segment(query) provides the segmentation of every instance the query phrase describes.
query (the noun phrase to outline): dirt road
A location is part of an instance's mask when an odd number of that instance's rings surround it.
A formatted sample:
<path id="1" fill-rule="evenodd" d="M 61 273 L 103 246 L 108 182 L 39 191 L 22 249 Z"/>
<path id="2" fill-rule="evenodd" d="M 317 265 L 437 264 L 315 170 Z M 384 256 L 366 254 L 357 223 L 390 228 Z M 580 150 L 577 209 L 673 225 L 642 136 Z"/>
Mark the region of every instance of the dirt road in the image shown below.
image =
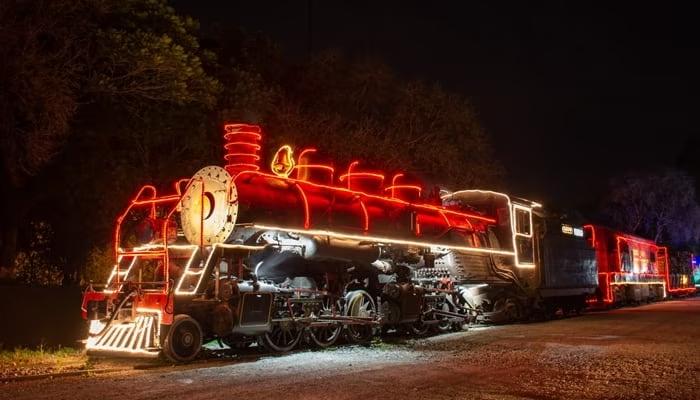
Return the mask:
<path id="1" fill-rule="evenodd" d="M 375 345 L 368 348 L 347 346 L 324 351 L 302 351 L 282 356 L 263 356 L 256 360 L 221 362 L 201 362 L 191 366 L 170 367 L 91 377 L 74 377 L 50 380 L 7 383 L 0 386 L 0 399 L 151 399 L 155 398 L 186 399 L 388 399 L 700 399 L 700 297 L 606 312 L 550 322 L 481 328 L 414 341 Z"/>

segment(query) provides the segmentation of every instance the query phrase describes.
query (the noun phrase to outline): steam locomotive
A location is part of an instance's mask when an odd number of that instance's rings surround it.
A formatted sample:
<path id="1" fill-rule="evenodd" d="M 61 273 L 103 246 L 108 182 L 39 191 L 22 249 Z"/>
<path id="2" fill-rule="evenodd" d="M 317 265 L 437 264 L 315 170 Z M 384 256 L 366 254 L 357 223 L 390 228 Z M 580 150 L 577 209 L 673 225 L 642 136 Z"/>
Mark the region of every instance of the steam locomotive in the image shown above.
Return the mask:
<path id="1" fill-rule="evenodd" d="M 618 236 L 602 227 L 576 225 L 547 213 L 539 203 L 492 191 L 468 190 L 453 192 L 433 190 L 425 194 L 422 186 L 400 172 L 392 176 L 363 168 L 355 161 L 337 176 L 335 167 L 315 161 L 316 149 L 304 149 L 296 155 L 291 146 L 282 146 L 264 170 L 262 164 L 262 133 L 258 126 L 242 124 L 225 125 L 225 166 L 206 166 L 191 177 L 175 182 L 172 192 L 161 196 L 152 185 L 144 185 L 117 220 L 114 239 L 115 266 L 103 288 L 89 287 L 84 294 L 81 313 L 89 323 L 87 351 L 155 356 L 161 353 L 176 363 L 195 359 L 206 341 L 217 339 L 234 349 L 255 343 L 277 353 L 289 351 L 305 341 L 320 347 L 332 346 L 339 338 L 356 343 L 368 342 L 376 333 L 395 330 L 418 336 L 457 329 L 480 318 L 500 322 L 516 321 L 536 314 L 549 316 L 558 311 L 581 311 L 589 305 L 665 296 L 671 290 L 666 249 L 630 236 Z M 632 285 L 641 291 L 624 292 Z M 637 260 L 647 253 L 647 264 Z M 611 239 L 618 246 L 608 248 Z M 676 290 L 690 291 L 690 285 Z"/>

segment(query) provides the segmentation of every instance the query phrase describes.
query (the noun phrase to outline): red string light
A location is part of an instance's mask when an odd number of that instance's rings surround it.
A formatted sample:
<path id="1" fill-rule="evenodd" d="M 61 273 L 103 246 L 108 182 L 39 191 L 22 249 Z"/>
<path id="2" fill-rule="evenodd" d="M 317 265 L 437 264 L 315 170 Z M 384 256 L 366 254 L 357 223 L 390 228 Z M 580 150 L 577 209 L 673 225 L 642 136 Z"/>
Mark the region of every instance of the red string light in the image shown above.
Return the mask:
<path id="1" fill-rule="evenodd" d="M 224 136 L 224 150 L 225 169 L 232 175 L 242 171 L 258 171 L 260 168 L 259 163 L 261 156 L 258 154 L 261 149 L 260 142 L 262 138 L 260 127 L 255 125 L 239 124 L 227 124 L 223 127 L 225 131 Z"/>
<path id="2" fill-rule="evenodd" d="M 262 177 L 277 179 L 282 179 L 291 183 L 303 183 L 304 185 L 311 186 L 316 188 L 353 194 L 362 197 L 375 199 L 406 206 L 412 206 L 419 210 L 433 211 L 457 218 L 468 218 L 494 224 L 495 224 L 497 219 L 476 214 L 451 210 L 440 206 L 422 203 L 414 203 L 399 199 L 393 199 L 389 197 L 375 195 L 357 190 L 353 190 L 341 187 L 334 186 L 315 183 L 292 178 L 281 178 L 275 175 L 258 171 L 245 171 L 234 176 L 233 181 L 236 182 L 243 175 L 256 175 Z"/>

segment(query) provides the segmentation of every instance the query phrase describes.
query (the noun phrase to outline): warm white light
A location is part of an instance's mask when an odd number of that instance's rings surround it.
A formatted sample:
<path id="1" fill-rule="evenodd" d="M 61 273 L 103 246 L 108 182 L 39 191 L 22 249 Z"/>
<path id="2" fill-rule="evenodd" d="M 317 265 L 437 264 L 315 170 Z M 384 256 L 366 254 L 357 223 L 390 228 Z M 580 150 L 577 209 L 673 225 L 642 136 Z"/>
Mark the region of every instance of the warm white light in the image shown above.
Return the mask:
<path id="1" fill-rule="evenodd" d="M 89 334 L 94 335 L 98 333 L 103 329 L 105 325 L 106 324 L 99 320 L 92 320 L 90 321 L 89 330 Z"/>
<path id="2" fill-rule="evenodd" d="M 265 249 L 265 246 L 256 246 L 235 244 L 215 243 L 211 246 L 211 250 L 202 268 L 194 272 L 191 268 L 197 252 L 198 248 L 199 247 L 195 246 L 196 249 L 192 254 L 178 283 L 175 290 L 175 295 L 192 295 L 196 294 L 203 280 L 204 274 L 203 275 L 204 269 L 210 262 L 217 249 L 221 248 L 226 249 L 234 249 L 254 251 Z M 199 278 L 195 287 L 191 290 L 185 290 L 181 289 L 187 275 L 199 275 Z"/>
<path id="3" fill-rule="evenodd" d="M 145 349 L 158 346 L 158 343 L 151 343 L 151 337 L 154 333 L 156 338 L 160 338 L 160 323 L 162 319 L 162 311 L 157 309 L 143 308 L 136 308 L 136 313 L 142 313 L 141 315 L 137 315 L 133 321 L 126 323 L 121 323 L 115 320 L 101 336 L 89 336 L 86 343 L 86 350 L 135 354 L 147 356 L 156 356 L 158 352 L 150 351 Z M 156 318 L 152 315 L 145 314 L 156 314 Z M 91 334 L 93 328 L 91 323 Z"/>

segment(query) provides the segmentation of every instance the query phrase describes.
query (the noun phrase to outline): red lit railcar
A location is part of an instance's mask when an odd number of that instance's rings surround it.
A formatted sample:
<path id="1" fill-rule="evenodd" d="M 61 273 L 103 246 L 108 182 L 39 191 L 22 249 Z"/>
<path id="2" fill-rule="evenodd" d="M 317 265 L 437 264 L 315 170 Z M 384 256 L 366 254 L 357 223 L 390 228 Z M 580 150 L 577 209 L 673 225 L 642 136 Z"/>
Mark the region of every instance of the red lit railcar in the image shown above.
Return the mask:
<path id="1" fill-rule="evenodd" d="M 653 241 L 601 226 L 593 225 L 585 225 L 591 245 L 595 248 L 598 268 L 599 288 L 595 297 L 590 300 L 592 304 L 600 306 L 605 305 L 647 302 L 665 298 L 670 294 L 677 293 L 679 289 L 674 281 L 671 271 L 668 247 L 660 246 Z"/>
<path id="2" fill-rule="evenodd" d="M 694 255 L 689 251 L 677 250 L 670 252 L 669 263 L 669 272 L 667 278 L 667 286 L 669 294 L 673 296 L 684 296 L 693 294 L 697 292 L 697 288 L 700 281 L 695 277 L 700 274 L 696 265 Z"/>

